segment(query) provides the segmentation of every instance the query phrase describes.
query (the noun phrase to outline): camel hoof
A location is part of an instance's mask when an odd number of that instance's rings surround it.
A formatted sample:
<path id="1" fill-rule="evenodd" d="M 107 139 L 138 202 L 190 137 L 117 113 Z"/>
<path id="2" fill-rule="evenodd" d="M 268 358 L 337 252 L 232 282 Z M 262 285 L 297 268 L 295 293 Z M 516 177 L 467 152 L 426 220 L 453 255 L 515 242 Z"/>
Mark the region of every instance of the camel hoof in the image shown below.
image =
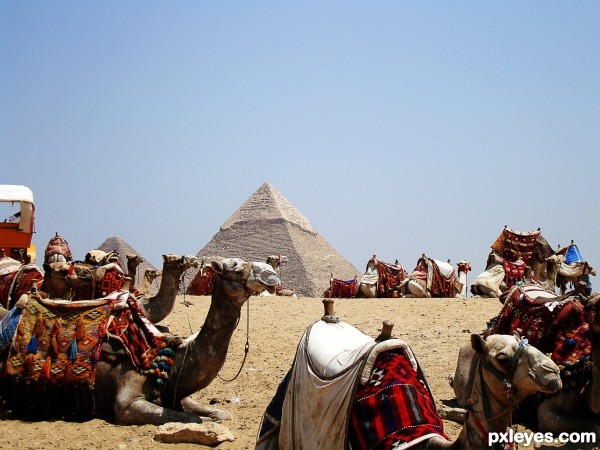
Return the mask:
<path id="1" fill-rule="evenodd" d="M 466 415 L 466 410 L 459 408 L 453 408 L 444 406 L 438 410 L 439 414 L 441 418 L 447 420 L 452 421 L 458 423 L 464 423 Z"/>
<path id="2" fill-rule="evenodd" d="M 203 422 L 208 421 L 220 423 L 220 422 L 228 420 L 232 420 L 233 417 L 231 413 L 227 411 L 221 410 L 214 410 L 216 411 L 210 413 L 208 417 L 203 417 Z"/>

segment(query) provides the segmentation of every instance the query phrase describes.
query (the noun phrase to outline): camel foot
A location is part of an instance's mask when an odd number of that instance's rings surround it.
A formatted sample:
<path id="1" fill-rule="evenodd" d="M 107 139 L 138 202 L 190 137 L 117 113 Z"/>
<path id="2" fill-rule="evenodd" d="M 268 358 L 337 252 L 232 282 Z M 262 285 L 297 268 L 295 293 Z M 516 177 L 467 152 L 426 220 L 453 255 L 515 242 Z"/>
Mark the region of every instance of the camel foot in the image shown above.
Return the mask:
<path id="1" fill-rule="evenodd" d="M 202 418 L 202 422 L 208 421 L 217 422 L 221 422 L 227 420 L 232 420 L 232 415 L 227 411 L 218 409 L 203 405 L 192 399 L 188 397 L 181 400 L 181 404 L 185 412 L 196 414 Z"/>
<path id="2" fill-rule="evenodd" d="M 203 421 L 208 421 L 215 422 L 219 423 L 228 420 L 232 420 L 233 417 L 232 414 L 227 411 L 223 410 L 214 409 L 213 411 L 208 414 L 208 416 L 202 417 Z"/>
<path id="3" fill-rule="evenodd" d="M 461 408 L 455 408 L 444 406 L 438 410 L 441 418 L 447 420 L 459 423 L 464 423 L 466 414 L 466 410 Z"/>

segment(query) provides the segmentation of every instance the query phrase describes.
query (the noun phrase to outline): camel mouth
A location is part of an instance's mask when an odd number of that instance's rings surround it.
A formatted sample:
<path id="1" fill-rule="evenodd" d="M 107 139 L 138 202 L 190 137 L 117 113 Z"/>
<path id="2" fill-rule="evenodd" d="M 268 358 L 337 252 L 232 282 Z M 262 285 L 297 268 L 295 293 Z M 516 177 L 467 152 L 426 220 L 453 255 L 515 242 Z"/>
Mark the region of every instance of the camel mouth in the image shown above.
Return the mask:
<path id="1" fill-rule="evenodd" d="M 562 387 L 562 381 L 559 374 L 551 375 L 545 374 L 540 376 L 540 374 L 536 374 L 534 378 L 540 392 L 545 393 L 553 393 L 559 391 Z"/>
<path id="2" fill-rule="evenodd" d="M 270 294 L 275 294 L 276 288 L 275 286 L 264 286 L 265 290 Z"/>

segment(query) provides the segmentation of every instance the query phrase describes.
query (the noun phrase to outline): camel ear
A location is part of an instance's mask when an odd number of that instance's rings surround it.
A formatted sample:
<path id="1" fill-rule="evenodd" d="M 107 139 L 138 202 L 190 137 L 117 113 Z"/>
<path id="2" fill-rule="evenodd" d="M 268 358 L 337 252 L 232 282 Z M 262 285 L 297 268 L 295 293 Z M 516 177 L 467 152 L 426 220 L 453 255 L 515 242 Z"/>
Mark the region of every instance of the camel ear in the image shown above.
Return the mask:
<path id="1" fill-rule="evenodd" d="M 211 264 L 211 268 L 212 268 L 214 272 L 221 274 L 222 274 L 223 270 L 223 267 L 221 262 L 217 261 L 212 261 Z"/>
<path id="2" fill-rule="evenodd" d="M 478 334 L 472 334 L 471 337 L 471 344 L 473 349 L 479 354 L 483 356 L 487 355 L 487 349 L 485 341 L 483 337 Z"/>

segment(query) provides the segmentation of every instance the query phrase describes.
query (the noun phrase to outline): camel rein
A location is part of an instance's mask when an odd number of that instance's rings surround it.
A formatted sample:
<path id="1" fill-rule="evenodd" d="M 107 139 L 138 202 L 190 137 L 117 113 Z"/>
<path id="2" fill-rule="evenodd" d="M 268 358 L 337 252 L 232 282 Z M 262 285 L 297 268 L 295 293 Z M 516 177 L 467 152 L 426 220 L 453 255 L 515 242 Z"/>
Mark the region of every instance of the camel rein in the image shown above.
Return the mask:
<path id="1" fill-rule="evenodd" d="M 246 336 L 246 340 L 244 352 L 244 356 L 241 363 L 240 367 L 238 371 L 234 377 L 230 379 L 225 379 L 217 373 L 218 378 L 225 382 L 231 382 L 235 380 L 240 374 L 243 368 L 247 358 L 249 351 L 249 336 L 250 316 L 249 318 L 250 312 L 249 304 L 251 299 L 246 300 L 247 311 Z M 238 323 L 240 317 L 238 315 Z"/>

